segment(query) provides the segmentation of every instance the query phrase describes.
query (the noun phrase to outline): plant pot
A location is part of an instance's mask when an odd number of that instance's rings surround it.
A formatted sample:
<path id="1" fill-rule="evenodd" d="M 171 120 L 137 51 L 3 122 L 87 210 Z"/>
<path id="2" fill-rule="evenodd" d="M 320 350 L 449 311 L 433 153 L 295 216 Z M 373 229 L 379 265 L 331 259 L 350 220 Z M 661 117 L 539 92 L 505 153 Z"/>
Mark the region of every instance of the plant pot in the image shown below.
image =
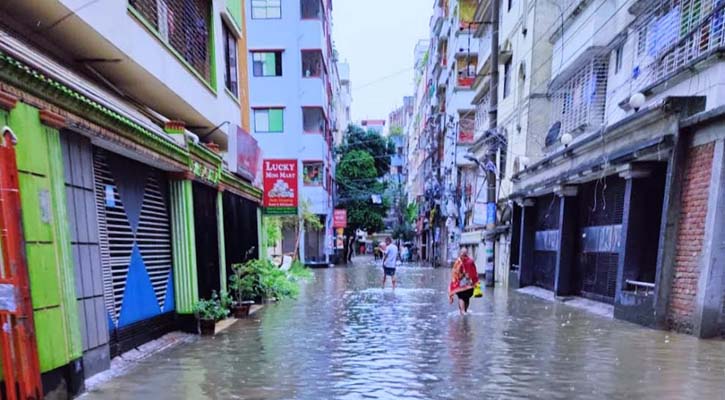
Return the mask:
<path id="1" fill-rule="evenodd" d="M 235 304 L 232 308 L 232 312 L 234 317 L 237 318 L 243 318 L 248 316 L 250 312 L 252 304 L 255 302 L 251 301 L 244 301 L 240 303 L 242 304 Z"/>
<path id="2" fill-rule="evenodd" d="M 216 321 L 212 319 L 200 319 L 199 322 L 199 326 L 200 334 L 206 336 L 210 336 L 215 334 L 215 331 Z"/>

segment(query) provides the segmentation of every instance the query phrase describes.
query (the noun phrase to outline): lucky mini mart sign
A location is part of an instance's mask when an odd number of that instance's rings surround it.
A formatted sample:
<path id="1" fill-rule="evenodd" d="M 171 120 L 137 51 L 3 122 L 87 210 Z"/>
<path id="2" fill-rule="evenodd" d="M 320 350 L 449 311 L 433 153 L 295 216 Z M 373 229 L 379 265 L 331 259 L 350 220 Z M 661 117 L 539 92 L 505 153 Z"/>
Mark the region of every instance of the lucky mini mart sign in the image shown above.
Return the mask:
<path id="1" fill-rule="evenodd" d="M 269 159 L 263 161 L 263 184 L 264 192 L 263 205 L 266 213 L 279 215 L 284 214 L 297 214 L 298 200 L 298 161 L 295 159 Z"/>

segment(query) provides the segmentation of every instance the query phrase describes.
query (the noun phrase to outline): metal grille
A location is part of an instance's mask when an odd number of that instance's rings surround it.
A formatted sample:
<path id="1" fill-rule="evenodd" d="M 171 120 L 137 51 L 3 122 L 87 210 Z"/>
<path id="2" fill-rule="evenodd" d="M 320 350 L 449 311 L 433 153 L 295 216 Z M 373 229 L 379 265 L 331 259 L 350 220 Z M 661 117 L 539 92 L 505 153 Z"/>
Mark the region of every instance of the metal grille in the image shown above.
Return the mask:
<path id="1" fill-rule="evenodd" d="M 556 261 L 556 252 L 542 251 L 535 251 L 534 254 L 535 265 L 534 272 L 534 285 L 550 290 L 554 291 L 554 281 Z"/>
<path id="2" fill-rule="evenodd" d="M 107 152 L 97 149 L 94 154 L 94 159 L 96 194 L 96 205 L 98 209 L 100 242 L 106 307 L 115 323 L 120 314 L 133 244 L 137 244 L 156 296 L 160 309 L 165 305 L 167 282 L 172 266 L 172 249 L 166 183 L 160 172 L 155 170 L 149 174 L 144 190 L 138 230 L 134 236 L 119 192 L 107 162 Z M 114 203 L 112 207 L 108 207 L 110 202 Z"/>
<path id="3" fill-rule="evenodd" d="M 611 176 L 603 179 L 588 183 L 582 187 L 580 198 L 583 205 L 580 209 L 580 222 L 582 227 L 610 225 L 618 225 L 622 223 L 624 208 L 624 196 L 626 187 L 626 183 L 624 179 L 615 176 Z"/>
<path id="4" fill-rule="evenodd" d="M 638 35 L 638 44 L 632 76 L 635 89 L 641 89 L 658 83 L 709 54 L 725 46 L 725 0 L 657 0 L 659 1 L 643 2 L 642 11 L 638 17 L 635 28 Z"/>
<path id="5" fill-rule="evenodd" d="M 561 123 L 561 134 L 568 133 L 574 134 L 599 128 L 604 122 L 606 98 L 608 67 L 608 57 L 596 57 L 578 70 L 571 77 L 555 90 L 550 93 L 554 106 L 554 113 L 552 121 Z"/>
<path id="6" fill-rule="evenodd" d="M 475 136 L 480 137 L 485 131 L 489 129 L 489 96 L 484 96 L 483 100 L 476 106 L 475 119 Z"/>
<path id="7" fill-rule="evenodd" d="M 559 228 L 559 198 L 552 194 L 551 195 L 543 196 L 536 200 L 536 231 L 554 230 Z"/>
<path id="8" fill-rule="evenodd" d="M 211 80 L 210 22 L 211 6 L 209 0 L 129 0 L 129 5 L 143 17 L 156 31 L 159 37 L 170 46 L 195 70 L 207 81 Z"/>
<path id="9" fill-rule="evenodd" d="M 618 248 L 619 239 L 617 233 L 622 223 L 624 208 L 624 197 L 626 186 L 625 180 L 616 176 L 611 176 L 585 184 L 580 192 L 579 220 L 581 225 L 580 233 L 582 237 L 580 246 L 579 263 L 579 275 L 581 279 L 581 292 L 600 301 L 613 302 L 616 290 L 617 270 L 619 253 L 613 249 Z M 607 232 L 612 232 L 610 240 L 596 240 L 597 246 L 586 246 L 587 240 L 587 235 L 593 235 L 596 231 L 601 236 Z M 592 227 L 601 227 L 601 229 L 587 229 Z M 598 251 L 587 251 L 593 249 Z"/>
<path id="10" fill-rule="evenodd" d="M 591 294 L 601 300 L 612 302 L 615 296 L 617 275 L 618 253 L 583 253 L 580 259 L 582 276 L 582 285 L 581 289 L 584 294 Z"/>

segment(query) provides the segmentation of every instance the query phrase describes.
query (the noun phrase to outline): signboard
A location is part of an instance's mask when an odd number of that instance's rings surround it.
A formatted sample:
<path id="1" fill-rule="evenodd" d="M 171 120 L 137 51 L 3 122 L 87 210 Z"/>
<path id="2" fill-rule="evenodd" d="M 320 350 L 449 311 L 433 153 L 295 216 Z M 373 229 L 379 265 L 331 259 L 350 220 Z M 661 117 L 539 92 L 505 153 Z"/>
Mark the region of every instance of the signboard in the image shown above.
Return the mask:
<path id="1" fill-rule="evenodd" d="M 473 224 L 476 225 L 482 225 L 480 226 L 486 225 L 487 211 L 487 203 L 482 201 L 475 201 L 473 209 Z"/>
<path id="2" fill-rule="evenodd" d="M 344 209 L 335 209 L 333 213 L 333 227 L 338 228 L 346 228 L 347 226 L 347 211 Z"/>
<path id="3" fill-rule="evenodd" d="M 237 173 L 253 182 L 255 181 L 257 176 L 260 156 L 260 148 L 255 138 L 242 128 L 237 125 Z"/>
<path id="4" fill-rule="evenodd" d="M 281 159 L 271 159 L 263 161 L 263 186 L 264 190 L 263 205 L 266 213 L 279 215 L 286 214 L 297 215 L 298 199 L 298 161 L 294 159 L 279 160 Z"/>

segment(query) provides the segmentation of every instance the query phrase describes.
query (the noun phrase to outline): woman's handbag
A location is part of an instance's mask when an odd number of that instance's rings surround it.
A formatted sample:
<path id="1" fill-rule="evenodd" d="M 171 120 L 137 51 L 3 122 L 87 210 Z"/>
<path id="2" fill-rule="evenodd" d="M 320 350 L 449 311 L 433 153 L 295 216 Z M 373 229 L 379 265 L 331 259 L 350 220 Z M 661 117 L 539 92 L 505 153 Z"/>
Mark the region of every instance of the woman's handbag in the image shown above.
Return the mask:
<path id="1" fill-rule="evenodd" d="M 473 297 L 479 298 L 483 296 L 483 294 L 480 283 L 476 283 L 475 287 L 474 285 Z"/>

